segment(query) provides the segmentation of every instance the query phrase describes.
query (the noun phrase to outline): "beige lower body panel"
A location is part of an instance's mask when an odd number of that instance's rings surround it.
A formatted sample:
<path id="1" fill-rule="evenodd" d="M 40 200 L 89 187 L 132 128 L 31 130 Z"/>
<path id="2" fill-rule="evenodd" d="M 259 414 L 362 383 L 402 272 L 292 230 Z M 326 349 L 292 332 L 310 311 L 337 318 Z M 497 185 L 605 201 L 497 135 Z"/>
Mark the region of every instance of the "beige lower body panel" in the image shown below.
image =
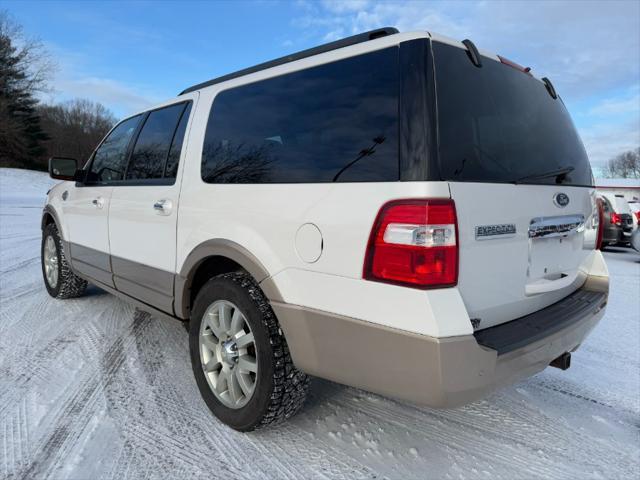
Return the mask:
<path id="1" fill-rule="evenodd" d="M 295 365 L 308 374 L 387 396 L 433 407 L 454 407 L 474 401 L 495 388 L 512 383 L 543 370 L 557 357 L 578 347 L 604 314 L 604 309 L 589 315 L 567 328 L 512 352 L 498 356 L 496 351 L 479 345 L 473 335 L 437 339 L 347 317 L 272 301 L 272 306 L 281 324 Z"/>

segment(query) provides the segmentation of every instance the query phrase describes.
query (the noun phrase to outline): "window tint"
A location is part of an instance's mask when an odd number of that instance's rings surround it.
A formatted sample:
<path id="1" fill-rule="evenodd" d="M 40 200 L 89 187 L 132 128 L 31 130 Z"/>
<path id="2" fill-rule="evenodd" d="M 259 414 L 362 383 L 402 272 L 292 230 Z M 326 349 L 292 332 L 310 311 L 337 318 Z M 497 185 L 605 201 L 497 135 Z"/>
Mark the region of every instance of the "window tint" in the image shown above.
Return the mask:
<path id="1" fill-rule="evenodd" d="M 553 99 L 542 82 L 510 66 L 485 58 L 480 69 L 474 66 L 465 50 L 434 41 L 433 47 L 437 87 L 437 96 L 441 174 L 444 180 L 488 182 L 512 182 L 544 184 L 592 185 L 591 168 L 585 151 L 561 98 Z M 562 169 L 572 170 L 562 175 L 551 173 Z"/>
<path id="2" fill-rule="evenodd" d="M 202 158 L 202 179 L 210 183 L 268 183 L 354 181 L 394 181 L 399 179 L 398 145 L 398 48 L 390 48 L 220 92 L 215 98 L 207 127 Z"/>
<path id="3" fill-rule="evenodd" d="M 191 103 L 188 103 L 183 113 L 179 124 L 174 136 L 165 170 L 165 178 L 175 178 L 177 174 L 177 170 L 180 158 L 183 143 L 186 129 L 191 109 Z"/>
<path id="4" fill-rule="evenodd" d="M 158 179 L 163 177 L 173 138 L 180 118 L 185 108 L 185 104 L 181 103 L 150 112 L 143 126 L 133 149 L 129 166 L 127 170 L 126 179 Z"/>
<path id="5" fill-rule="evenodd" d="M 123 121 L 114 129 L 99 147 L 96 152 L 87 177 L 87 182 L 102 182 L 122 179 L 126 167 L 127 153 L 127 149 L 132 136 L 136 130 L 143 115 L 139 115 Z"/>

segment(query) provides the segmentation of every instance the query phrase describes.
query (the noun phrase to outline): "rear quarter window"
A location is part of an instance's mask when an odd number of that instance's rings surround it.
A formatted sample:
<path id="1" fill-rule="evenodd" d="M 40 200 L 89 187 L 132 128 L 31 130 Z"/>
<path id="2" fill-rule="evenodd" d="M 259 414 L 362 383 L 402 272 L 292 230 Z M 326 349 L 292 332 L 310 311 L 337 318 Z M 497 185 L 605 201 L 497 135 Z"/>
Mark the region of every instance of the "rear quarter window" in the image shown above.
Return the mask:
<path id="1" fill-rule="evenodd" d="M 220 92 L 214 100 L 207 125 L 202 157 L 202 179 L 209 183 L 273 183 L 395 181 L 399 179 L 398 142 L 398 48 L 394 47 L 284 75 Z"/>

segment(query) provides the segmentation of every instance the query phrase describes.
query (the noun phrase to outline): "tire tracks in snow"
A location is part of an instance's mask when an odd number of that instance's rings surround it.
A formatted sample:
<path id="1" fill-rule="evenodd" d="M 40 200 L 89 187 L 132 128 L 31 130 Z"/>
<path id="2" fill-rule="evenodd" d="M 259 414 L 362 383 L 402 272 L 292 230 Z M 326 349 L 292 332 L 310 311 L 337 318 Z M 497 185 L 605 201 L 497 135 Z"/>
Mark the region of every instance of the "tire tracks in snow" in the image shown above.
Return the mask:
<path id="1" fill-rule="evenodd" d="M 634 463 L 630 455 L 600 442 L 582 442 L 579 448 L 575 448 L 575 442 L 580 439 L 580 432 L 534 410 L 525 402 L 512 401 L 508 396 L 498 395 L 488 401 L 481 401 L 462 408 L 450 410 L 430 410 L 389 400 L 362 392 L 362 400 L 358 401 L 360 414 L 374 418 L 377 425 L 389 424 L 409 432 L 422 442 L 435 443 L 436 450 L 444 446 L 460 455 L 472 453 L 474 458 L 494 467 L 501 464 L 506 466 L 502 470 L 528 471 L 533 476 L 549 478 L 576 476 L 576 464 L 587 466 L 592 473 L 599 470 L 604 476 L 620 463 L 629 467 Z M 330 400 L 348 410 L 352 405 L 346 393 Z M 531 452 L 537 452 L 537 462 L 532 462 Z M 571 463 L 566 463 L 568 450 L 572 453 Z M 609 453 L 603 454 L 604 447 Z"/>
<path id="2" fill-rule="evenodd" d="M 104 387 L 110 382 L 114 375 L 121 367 L 125 360 L 125 351 L 133 342 L 133 337 L 129 335 L 116 337 L 110 345 L 103 357 L 104 361 L 101 377 L 95 375 L 93 371 L 85 372 L 84 379 L 78 383 L 73 394 L 65 400 L 54 415 L 51 421 L 53 432 L 40 441 L 32 456 L 33 460 L 27 468 L 15 475 L 25 480 L 38 477 L 48 478 L 61 460 L 68 453 L 82 433 L 90 419 L 93 408 Z"/>

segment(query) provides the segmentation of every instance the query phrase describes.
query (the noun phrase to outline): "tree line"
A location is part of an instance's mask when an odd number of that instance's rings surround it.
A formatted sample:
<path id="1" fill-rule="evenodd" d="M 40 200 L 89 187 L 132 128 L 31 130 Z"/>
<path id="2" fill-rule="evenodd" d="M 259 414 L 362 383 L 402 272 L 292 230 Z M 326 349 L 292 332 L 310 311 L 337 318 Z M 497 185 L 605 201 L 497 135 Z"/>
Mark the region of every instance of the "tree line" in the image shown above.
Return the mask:
<path id="1" fill-rule="evenodd" d="M 0 167 L 13 167 L 46 170 L 50 156 L 70 156 L 82 161 L 87 159 L 97 144 L 117 121 L 114 115 L 101 104 L 83 99 L 77 99 L 55 104 L 47 104 L 40 101 L 38 96 L 49 91 L 49 82 L 56 67 L 40 42 L 26 37 L 18 24 L 14 22 L 6 11 L 0 11 Z"/>
<path id="2" fill-rule="evenodd" d="M 605 176 L 612 178 L 631 178 L 640 179 L 640 146 L 638 148 L 624 152 L 609 160 L 604 171 Z"/>

